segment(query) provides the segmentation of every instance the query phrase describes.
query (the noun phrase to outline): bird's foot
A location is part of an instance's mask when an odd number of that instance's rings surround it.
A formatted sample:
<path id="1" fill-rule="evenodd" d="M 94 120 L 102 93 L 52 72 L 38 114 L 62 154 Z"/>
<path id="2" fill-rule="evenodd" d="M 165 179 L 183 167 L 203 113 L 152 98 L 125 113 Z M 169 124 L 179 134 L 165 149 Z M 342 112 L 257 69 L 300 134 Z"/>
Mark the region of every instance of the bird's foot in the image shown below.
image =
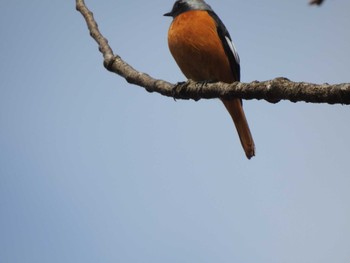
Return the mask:
<path id="1" fill-rule="evenodd" d="M 172 89 L 172 96 L 175 101 L 176 101 L 176 98 L 181 98 L 181 96 L 180 95 L 183 88 L 184 87 L 189 84 L 187 82 L 183 81 L 184 82 L 180 82 L 176 83 Z"/>

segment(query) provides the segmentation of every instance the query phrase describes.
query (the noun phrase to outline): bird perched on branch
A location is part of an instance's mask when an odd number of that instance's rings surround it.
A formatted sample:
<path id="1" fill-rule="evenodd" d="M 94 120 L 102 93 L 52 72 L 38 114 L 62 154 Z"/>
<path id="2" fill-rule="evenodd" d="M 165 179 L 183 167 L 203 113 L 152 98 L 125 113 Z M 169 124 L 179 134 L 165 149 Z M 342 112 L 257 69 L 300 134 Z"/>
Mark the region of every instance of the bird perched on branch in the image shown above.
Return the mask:
<path id="1" fill-rule="evenodd" d="M 173 17 L 168 33 L 168 43 L 170 51 L 181 70 L 186 77 L 195 81 L 212 82 L 220 81 L 230 83 L 240 80 L 240 62 L 238 54 L 232 42 L 230 35 L 222 21 L 205 1 L 201 0 L 177 0 L 174 4 L 172 10 L 163 15 Z M 255 146 L 242 106 L 242 101 L 237 98 L 228 100 L 221 99 L 230 114 L 236 127 L 243 148 L 248 159 L 255 155 Z"/>

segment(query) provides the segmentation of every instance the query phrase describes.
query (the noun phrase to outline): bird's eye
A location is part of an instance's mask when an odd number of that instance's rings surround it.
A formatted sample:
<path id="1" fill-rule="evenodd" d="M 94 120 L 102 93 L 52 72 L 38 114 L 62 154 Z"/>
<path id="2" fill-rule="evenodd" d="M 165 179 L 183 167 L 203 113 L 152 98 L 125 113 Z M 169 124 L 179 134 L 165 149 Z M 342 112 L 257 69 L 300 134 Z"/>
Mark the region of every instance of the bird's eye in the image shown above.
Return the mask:
<path id="1" fill-rule="evenodd" d="M 182 1 L 176 1 L 173 8 L 175 10 L 177 10 L 181 8 L 183 4 Z"/>

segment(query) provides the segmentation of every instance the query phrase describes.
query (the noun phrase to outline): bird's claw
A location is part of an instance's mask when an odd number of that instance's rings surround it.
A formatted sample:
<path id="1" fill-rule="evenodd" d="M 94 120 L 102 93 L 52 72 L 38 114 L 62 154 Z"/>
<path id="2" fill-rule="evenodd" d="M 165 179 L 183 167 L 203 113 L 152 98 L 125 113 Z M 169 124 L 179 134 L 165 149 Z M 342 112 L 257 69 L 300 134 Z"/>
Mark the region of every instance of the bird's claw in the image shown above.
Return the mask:
<path id="1" fill-rule="evenodd" d="M 175 101 L 177 100 L 175 99 L 180 97 L 179 94 L 180 94 L 183 87 L 185 86 L 187 82 L 180 82 L 176 83 L 172 89 L 172 96 Z"/>

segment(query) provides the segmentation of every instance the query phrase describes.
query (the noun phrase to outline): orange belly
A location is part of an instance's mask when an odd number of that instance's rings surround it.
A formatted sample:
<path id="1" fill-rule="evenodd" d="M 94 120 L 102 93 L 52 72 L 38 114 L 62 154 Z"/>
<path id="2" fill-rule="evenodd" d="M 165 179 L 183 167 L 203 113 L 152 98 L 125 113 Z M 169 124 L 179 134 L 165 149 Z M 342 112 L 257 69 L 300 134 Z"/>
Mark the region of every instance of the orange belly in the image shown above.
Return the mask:
<path id="1" fill-rule="evenodd" d="M 169 48 L 173 56 L 184 75 L 189 79 L 197 81 L 221 81 L 229 83 L 235 81 L 234 76 L 231 70 L 229 62 L 220 39 L 218 35 L 215 22 L 206 11 L 198 11 L 194 10 L 181 14 L 174 19 L 169 29 L 168 36 L 168 40 Z"/>

